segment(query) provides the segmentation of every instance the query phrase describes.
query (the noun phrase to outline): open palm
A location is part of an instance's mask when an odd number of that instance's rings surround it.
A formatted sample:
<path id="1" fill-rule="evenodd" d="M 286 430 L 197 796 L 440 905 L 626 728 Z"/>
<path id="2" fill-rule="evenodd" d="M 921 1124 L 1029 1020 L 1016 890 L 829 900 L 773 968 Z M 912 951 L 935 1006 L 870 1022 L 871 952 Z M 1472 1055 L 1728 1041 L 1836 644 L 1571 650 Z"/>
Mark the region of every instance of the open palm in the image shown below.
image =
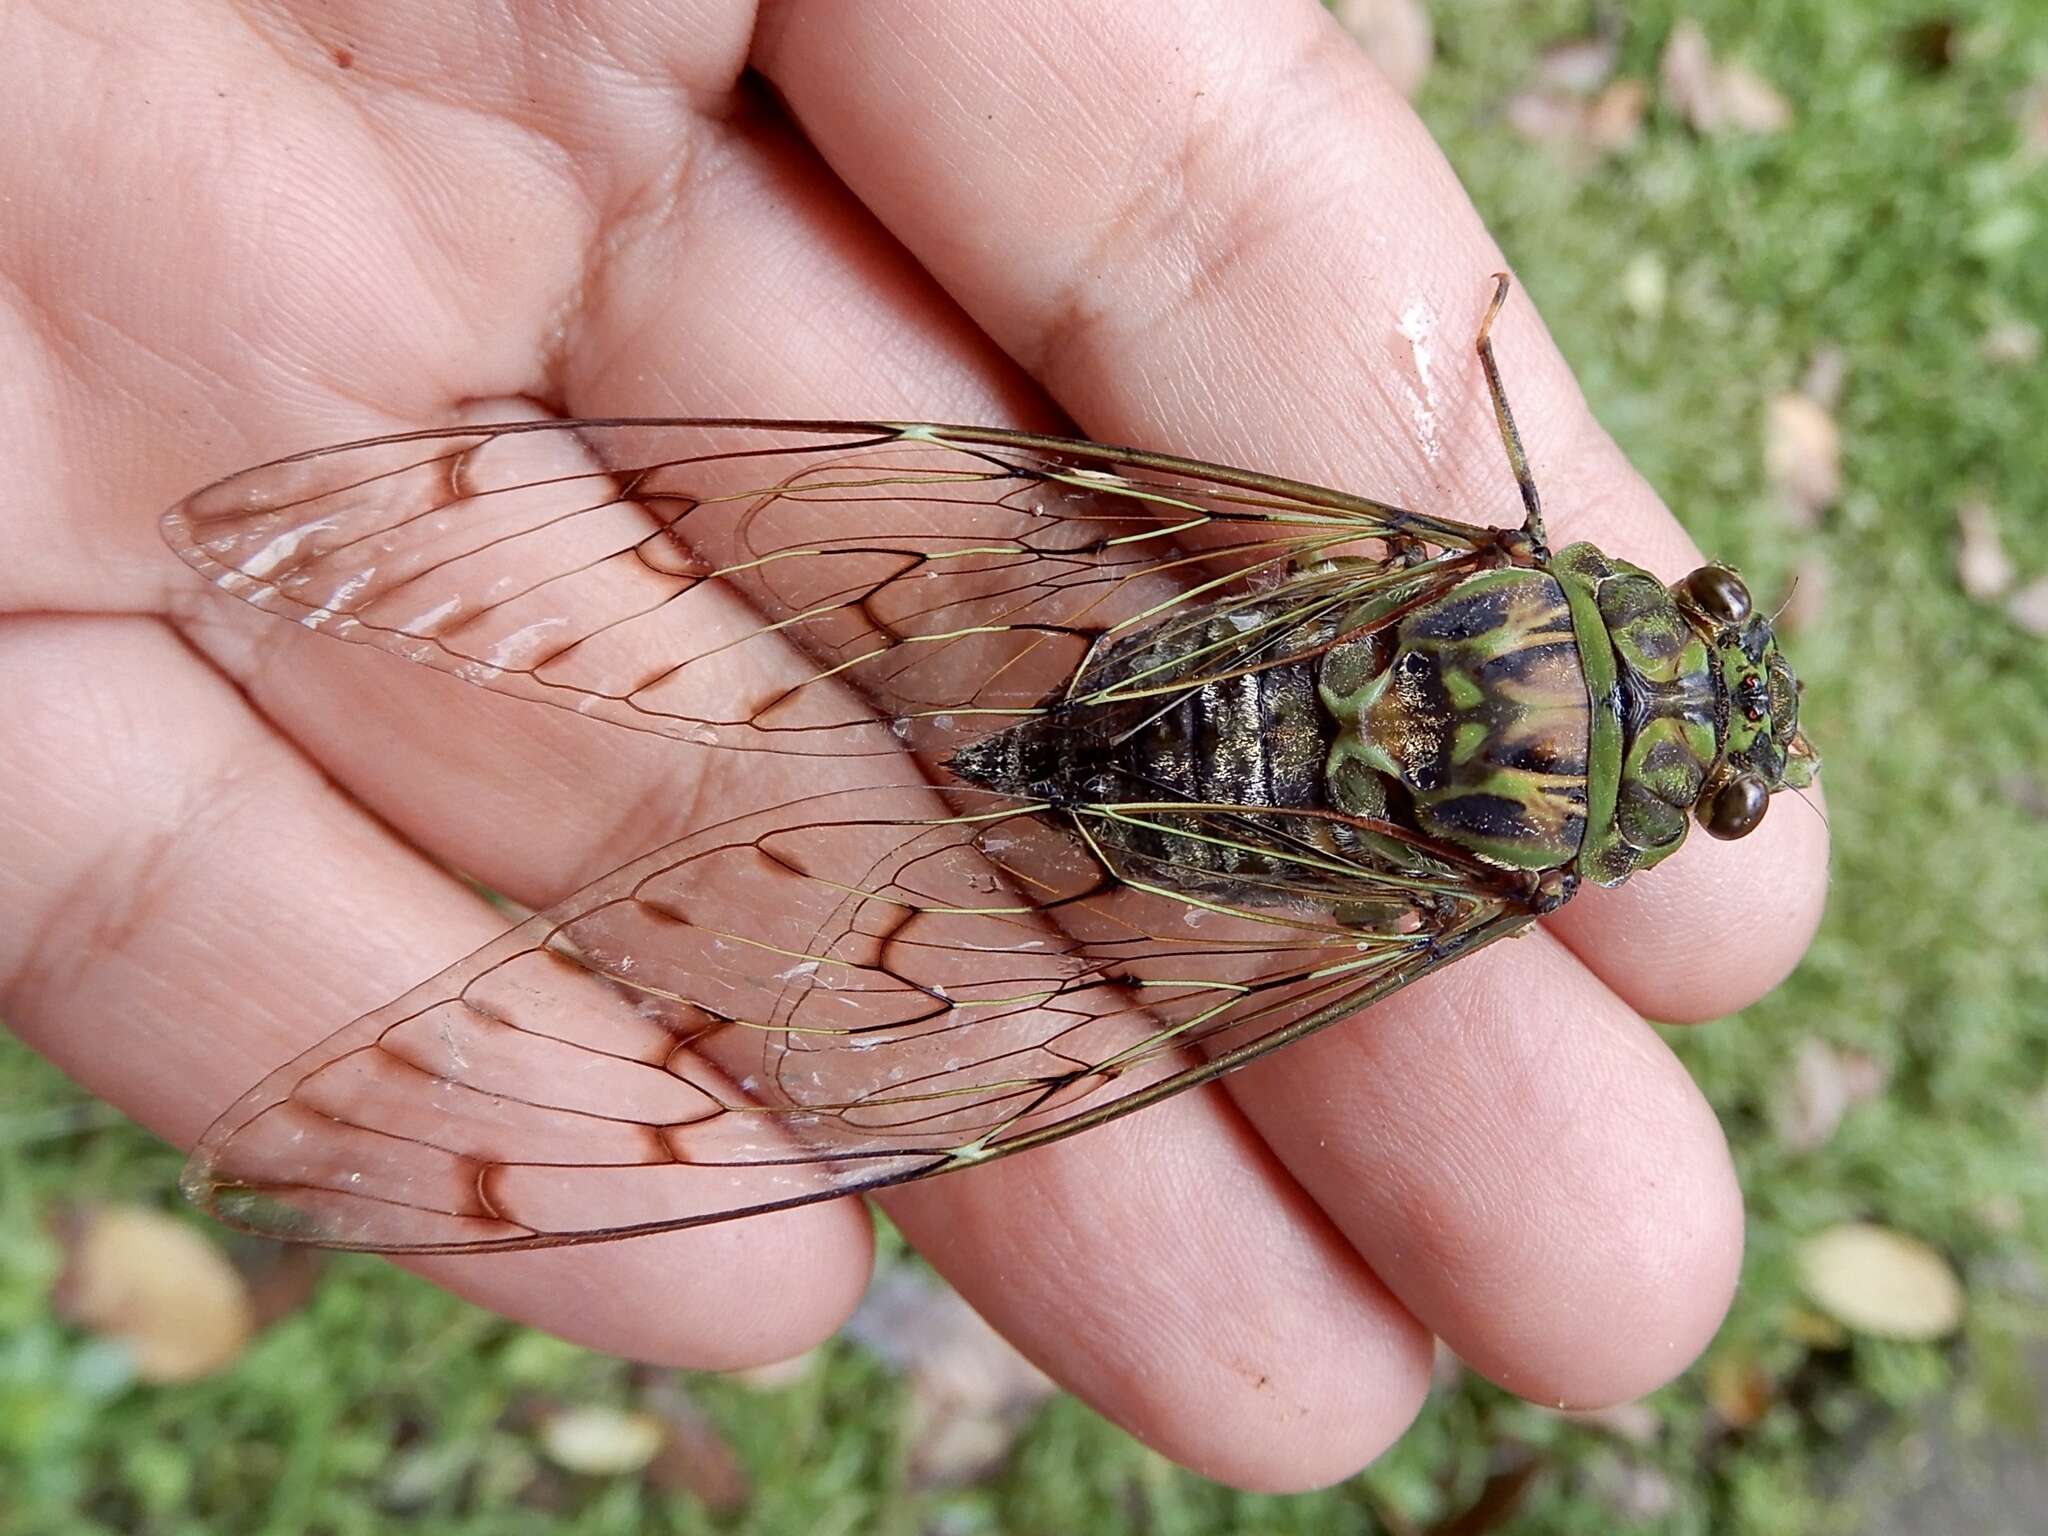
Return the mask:
<path id="1" fill-rule="evenodd" d="M 931 0 L 593 0 L 582 6 L 157 3 L 11 7 L 0 21 L 0 409 L 11 461 L 0 503 L 0 1015 L 83 1083 L 181 1144 L 264 1070 L 491 938 L 503 924 L 444 864 L 538 907 L 753 794 L 745 764 L 494 696 L 216 601 L 157 541 L 160 508 L 238 464 L 330 440 L 443 423 L 482 403 L 530 414 L 851 416 L 993 421 L 1163 446 L 1499 522 L 1520 516 L 1467 345 L 1500 258 L 1420 125 L 1310 1 L 962 6 Z M 1686 1365 L 1714 1329 L 1740 1264 L 1740 1203 L 1712 1112 L 1642 1018 L 1702 1019 L 1753 1000 L 1794 963 L 1819 915 L 1826 849 L 1817 818 L 1779 815 L 1743 844 L 1700 846 L 1229 1080 L 1034 1154 L 887 1194 L 904 1233 L 999 1327 L 1063 1383 L 1173 1457 L 1228 1482 L 1296 1488 L 1348 1473 L 1397 1437 L 1427 1389 L 1432 1333 L 1510 1389 L 1582 1405 L 1637 1395 Z M 712 1369 L 789 1356 L 833 1330 L 859 1298 L 871 1255 L 863 1210 L 843 1203 L 595 1248 L 422 1261 L 415 1267 L 485 1305 L 605 1350 Z M 1586 536 L 1669 577 L 1699 557 L 1597 427 L 1522 301 L 1496 333 L 1558 541 Z"/>

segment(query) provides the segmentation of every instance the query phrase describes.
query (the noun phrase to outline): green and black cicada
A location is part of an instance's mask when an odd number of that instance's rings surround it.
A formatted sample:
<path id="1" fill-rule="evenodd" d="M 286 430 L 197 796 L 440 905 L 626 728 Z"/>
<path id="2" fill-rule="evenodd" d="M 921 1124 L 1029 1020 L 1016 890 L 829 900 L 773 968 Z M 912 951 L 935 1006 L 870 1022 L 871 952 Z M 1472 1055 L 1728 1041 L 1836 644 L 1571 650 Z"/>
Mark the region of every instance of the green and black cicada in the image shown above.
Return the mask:
<path id="1" fill-rule="evenodd" d="M 747 420 L 525 421 L 413 433 L 309 452 L 239 473 L 188 498 L 164 520 L 170 544 L 207 579 L 258 607 L 506 693 L 710 749 L 750 811 L 716 820 L 601 880 L 274 1072 L 212 1126 L 188 1166 L 188 1192 L 228 1221 L 293 1239 L 377 1250 L 466 1251 L 586 1241 L 728 1219 L 936 1174 L 1051 1141 L 1208 1081 L 1526 926 L 1588 880 L 1611 886 L 1669 855 L 1694 817 L 1721 838 L 1749 832 L 1778 788 L 1811 780 L 1793 675 L 1736 575 L 1711 565 L 1670 586 L 1583 543 L 1552 554 L 1483 328 L 1479 348 L 1528 515 L 1514 531 L 1457 522 L 1302 483 L 1135 450 L 967 426 Z"/>

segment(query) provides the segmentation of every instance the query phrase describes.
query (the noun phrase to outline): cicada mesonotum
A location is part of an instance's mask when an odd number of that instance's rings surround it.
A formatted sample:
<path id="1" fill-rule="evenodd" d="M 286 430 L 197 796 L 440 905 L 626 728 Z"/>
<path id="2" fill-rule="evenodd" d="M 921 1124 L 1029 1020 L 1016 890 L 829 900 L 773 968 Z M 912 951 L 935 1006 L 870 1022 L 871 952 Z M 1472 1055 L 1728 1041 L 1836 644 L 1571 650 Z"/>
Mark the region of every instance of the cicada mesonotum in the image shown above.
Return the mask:
<path id="1" fill-rule="evenodd" d="M 1158 454 L 986 428 L 896 423 L 739 420 L 522 421 L 410 433 L 305 453 L 229 476 L 169 512 L 166 538 L 200 574 L 255 606 L 473 682 L 724 755 L 744 798 L 316 1046 L 242 1096 L 206 1134 L 187 1168 L 187 1192 L 227 1221 L 290 1239 L 377 1250 L 466 1251 L 588 1241 L 738 1217 L 957 1169 L 1058 1138 L 1208 1081 L 1525 926 L 1588 880 L 1611 886 L 1669 855 L 1694 817 L 1722 838 L 1754 828 L 1774 790 L 1811 779 L 1793 675 L 1736 575 L 1711 565 L 1670 586 L 1583 543 L 1553 553 L 1483 326 L 1478 348 L 1528 515 L 1513 531 L 1458 522 L 1288 480 Z"/>

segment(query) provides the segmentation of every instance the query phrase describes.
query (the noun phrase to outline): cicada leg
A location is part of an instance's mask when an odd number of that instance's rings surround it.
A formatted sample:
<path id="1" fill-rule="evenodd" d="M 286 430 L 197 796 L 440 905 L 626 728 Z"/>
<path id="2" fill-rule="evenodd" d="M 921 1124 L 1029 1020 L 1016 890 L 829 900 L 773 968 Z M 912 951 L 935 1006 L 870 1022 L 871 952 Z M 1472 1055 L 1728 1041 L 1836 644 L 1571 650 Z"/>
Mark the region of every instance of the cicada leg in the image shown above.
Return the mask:
<path id="1" fill-rule="evenodd" d="M 1526 511 L 1521 532 L 1534 547 L 1530 552 L 1539 562 L 1547 556 L 1547 543 L 1539 496 L 1505 392 L 1492 345 L 1491 328 L 1506 299 L 1512 281 L 1506 273 L 1496 273 L 1494 294 L 1479 328 L 1476 346 L 1497 419 L 1498 429 Z"/>

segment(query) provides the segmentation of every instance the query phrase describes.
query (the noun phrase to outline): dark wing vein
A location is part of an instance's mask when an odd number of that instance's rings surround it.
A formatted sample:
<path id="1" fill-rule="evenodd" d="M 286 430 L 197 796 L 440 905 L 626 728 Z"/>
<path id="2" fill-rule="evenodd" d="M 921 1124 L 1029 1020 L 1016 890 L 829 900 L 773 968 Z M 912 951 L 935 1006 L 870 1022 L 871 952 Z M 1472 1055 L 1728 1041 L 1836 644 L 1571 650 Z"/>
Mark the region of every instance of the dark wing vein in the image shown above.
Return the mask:
<path id="1" fill-rule="evenodd" d="M 225 1219 L 276 1235 L 337 1246 L 422 1252 L 541 1246 L 701 1224 L 881 1187 L 1036 1146 L 1174 1094 L 1361 1008 L 1430 968 L 1522 926 L 1528 911 L 1455 856 L 1419 853 L 1402 868 L 1366 852 L 1276 863 L 1256 893 L 1189 902 L 1176 888 L 1197 874 L 1128 855 L 1003 797 L 920 785 L 832 791 L 705 828 L 599 882 L 280 1069 L 221 1117 L 193 1155 L 187 1189 Z M 1238 808 L 1179 808 L 1188 825 L 1222 840 L 1246 836 Z M 1147 808 L 1092 807 L 1083 819 L 1145 815 Z"/>
<path id="2" fill-rule="evenodd" d="M 172 548 L 205 577 L 248 602 L 338 638 L 371 645 L 495 690 L 681 739 L 789 753 L 885 756 L 908 743 L 935 754 L 1037 710 L 1060 689 L 1085 691 L 1084 663 L 1099 642 L 1197 603 L 1251 601 L 1260 588 L 1345 547 L 1376 539 L 1468 558 L 1492 537 L 1486 530 L 1295 482 L 1156 454 L 981 428 L 872 423 L 674 420 L 507 423 L 401 435 L 296 455 L 225 478 L 171 509 L 163 525 Z"/>

